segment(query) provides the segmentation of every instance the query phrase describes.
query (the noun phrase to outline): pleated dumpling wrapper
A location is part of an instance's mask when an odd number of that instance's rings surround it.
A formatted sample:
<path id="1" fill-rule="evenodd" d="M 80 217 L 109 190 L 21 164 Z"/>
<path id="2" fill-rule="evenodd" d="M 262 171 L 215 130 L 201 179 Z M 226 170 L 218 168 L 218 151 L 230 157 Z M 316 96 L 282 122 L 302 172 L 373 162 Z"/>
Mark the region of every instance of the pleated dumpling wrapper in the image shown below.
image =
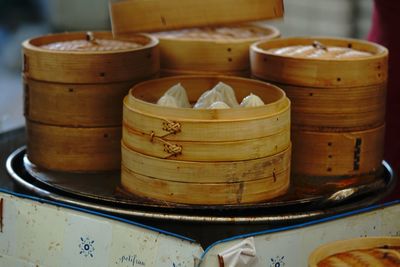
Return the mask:
<path id="1" fill-rule="evenodd" d="M 234 91 L 232 87 L 222 82 L 220 82 L 211 90 L 218 92 L 222 95 L 223 101 L 225 103 L 231 107 L 234 108 L 239 106 L 239 104 L 236 98 L 235 92 Z"/>
<path id="2" fill-rule="evenodd" d="M 207 108 L 210 109 L 229 109 L 230 107 L 225 103 L 221 101 L 217 101 L 213 103 Z"/>
<path id="3" fill-rule="evenodd" d="M 208 90 L 201 95 L 196 103 L 193 108 L 198 109 L 206 109 L 213 103 L 219 101 L 224 103 L 222 95 L 218 92 L 214 90 Z"/>
<path id="4" fill-rule="evenodd" d="M 187 93 L 185 89 L 181 84 L 182 83 L 179 83 L 173 86 L 165 92 L 164 96 L 168 95 L 176 99 L 177 107 L 186 108 L 190 108 L 192 107 L 188 99 Z"/>
<path id="5" fill-rule="evenodd" d="M 256 107 L 264 105 L 264 103 L 261 99 L 261 98 L 254 94 L 250 93 L 250 95 L 246 96 L 242 101 L 240 104 L 241 107 Z"/>
<path id="6" fill-rule="evenodd" d="M 167 107 L 171 107 L 178 108 L 179 106 L 177 102 L 176 98 L 170 95 L 164 94 L 157 102 L 157 104 L 163 106 Z"/>

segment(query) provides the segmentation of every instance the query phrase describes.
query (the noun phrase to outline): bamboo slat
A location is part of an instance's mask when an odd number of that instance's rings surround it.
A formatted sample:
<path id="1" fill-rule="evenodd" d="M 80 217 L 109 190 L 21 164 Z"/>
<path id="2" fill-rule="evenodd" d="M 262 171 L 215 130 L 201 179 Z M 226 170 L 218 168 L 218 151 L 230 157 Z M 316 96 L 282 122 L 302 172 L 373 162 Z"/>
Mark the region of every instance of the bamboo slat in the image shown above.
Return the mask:
<path id="1" fill-rule="evenodd" d="M 25 98 L 25 115 L 28 120 L 51 125 L 77 127 L 118 126 L 122 125 L 122 110 L 121 105 L 131 86 L 138 82 L 132 81 L 106 84 L 102 83 L 98 84 L 73 84 L 45 82 L 24 78 Z"/>
<path id="2" fill-rule="evenodd" d="M 240 119 L 235 120 L 223 119 L 219 120 L 216 118 L 221 118 L 234 115 L 222 110 L 214 110 L 210 112 L 212 110 L 197 110 L 199 113 L 203 111 L 208 115 L 214 113 L 209 117 L 214 117 L 215 119 L 200 120 L 187 118 L 177 118 L 181 112 L 175 112 L 176 108 L 165 108 L 165 115 L 160 117 L 153 115 L 153 112 L 147 113 L 142 113 L 137 109 L 129 108 L 125 98 L 125 104 L 123 109 L 124 115 L 124 124 L 127 128 L 138 131 L 148 135 L 154 134 L 156 136 L 162 137 L 166 140 L 199 141 L 230 141 L 252 139 L 275 135 L 290 128 L 290 108 L 288 102 L 286 102 L 287 106 L 279 113 L 269 115 L 266 108 L 260 108 L 260 113 L 265 112 L 265 117 L 257 117 L 246 120 Z M 179 125 L 179 133 L 174 134 L 169 131 L 167 125 Z M 189 114 L 196 110 L 187 109 Z"/>
<path id="3" fill-rule="evenodd" d="M 180 70 L 164 69 L 160 69 L 160 77 L 178 76 L 183 75 L 192 75 L 190 76 L 197 75 L 203 76 L 206 75 L 221 75 L 221 72 L 213 71 L 204 71 L 184 70 Z M 250 69 L 245 69 L 247 70 L 239 71 L 224 71 L 223 75 L 231 76 L 235 76 L 239 77 L 248 78 L 251 76 Z"/>
<path id="4" fill-rule="evenodd" d="M 379 169 L 383 157 L 384 125 L 376 128 L 355 132 L 326 132 L 310 131 L 293 127 L 292 132 L 293 152 L 292 169 L 293 173 L 302 175 L 319 176 L 332 176 L 353 175 L 371 173 Z"/>
<path id="5" fill-rule="evenodd" d="M 231 204 L 248 203 L 262 201 L 284 194 L 289 186 L 289 179 L 290 171 L 287 170 L 274 176 L 245 182 L 219 183 L 194 183 L 170 181 L 150 177 L 138 174 L 131 171 L 122 166 L 121 175 L 121 182 L 123 187 L 128 191 L 140 196 L 151 198 L 164 201 L 191 204 L 199 204 L 203 205 L 210 204 Z"/>
<path id="6" fill-rule="evenodd" d="M 40 167 L 52 170 L 74 172 L 95 172 L 109 170 L 116 170 L 120 168 L 120 151 L 121 127 L 109 127 L 87 128 L 51 126 L 33 122 L 26 120 L 28 138 L 27 147 L 29 160 Z"/>
<path id="7" fill-rule="evenodd" d="M 165 1 L 155 0 L 138 0 L 134 1 L 130 0 L 111 2 L 110 9 L 111 21 L 113 33 L 117 36 L 135 32 L 162 31 L 173 29 L 230 24 L 269 19 L 283 16 L 283 0 L 205 0 L 201 1 L 193 0 L 180 1 L 176 0 Z"/>
<path id="8" fill-rule="evenodd" d="M 291 120 L 293 125 L 307 126 L 308 129 L 318 129 L 321 131 L 332 131 L 339 128 L 346 128 L 345 131 L 373 128 L 383 124 L 385 118 L 386 84 L 381 84 L 368 86 L 347 88 L 321 88 L 303 87 L 288 85 L 276 84 L 284 90 L 288 97 L 292 102 L 292 109 Z"/>
<path id="9" fill-rule="evenodd" d="M 233 161 L 254 159 L 271 156 L 287 149 L 290 144 L 290 130 L 286 129 L 274 135 L 263 137 L 256 139 L 250 139 L 234 141 L 216 142 L 184 141 L 178 140 L 168 141 L 161 137 L 154 136 L 130 129 L 125 126 L 122 130 L 122 138 L 124 143 L 130 148 L 144 154 L 159 158 L 172 158 L 177 160 L 200 161 Z"/>
<path id="10" fill-rule="evenodd" d="M 184 161 L 169 159 L 167 160 L 148 156 L 132 150 L 122 143 L 122 165 L 133 172 L 154 178 L 180 182 L 197 183 L 228 183 L 255 180 L 272 176 L 277 173 L 280 173 L 290 168 L 290 147 L 280 153 L 269 157 L 259 158 L 252 160 L 229 162 L 208 162 Z"/>

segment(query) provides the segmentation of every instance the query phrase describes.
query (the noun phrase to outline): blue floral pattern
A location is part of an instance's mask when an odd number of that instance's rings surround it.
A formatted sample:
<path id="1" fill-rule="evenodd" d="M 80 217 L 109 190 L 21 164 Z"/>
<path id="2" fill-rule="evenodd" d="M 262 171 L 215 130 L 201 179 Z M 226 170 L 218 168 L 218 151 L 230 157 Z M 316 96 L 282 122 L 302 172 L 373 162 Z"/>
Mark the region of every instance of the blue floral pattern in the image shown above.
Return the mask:
<path id="1" fill-rule="evenodd" d="M 80 253 L 82 255 L 86 257 L 90 257 L 89 256 L 93 258 L 94 257 L 94 253 L 95 249 L 93 243 L 94 245 L 94 240 L 92 240 L 88 237 L 83 238 L 82 236 L 80 239 L 81 241 L 79 245 Z"/>
<path id="2" fill-rule="evenodd" d="M 285 266 L 284 257 L 285 256 L 277 256 L 274 258 L 269 259 L 271 260 L 270 267 L 281 267 Z"/>

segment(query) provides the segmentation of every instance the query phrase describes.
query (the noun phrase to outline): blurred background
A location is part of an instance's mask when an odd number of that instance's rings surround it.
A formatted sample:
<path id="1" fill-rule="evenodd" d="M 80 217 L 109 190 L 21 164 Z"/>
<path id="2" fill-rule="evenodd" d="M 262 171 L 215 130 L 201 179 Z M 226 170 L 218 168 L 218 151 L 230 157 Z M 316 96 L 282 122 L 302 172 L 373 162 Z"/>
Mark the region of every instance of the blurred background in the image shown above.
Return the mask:
<path id="1" fill-rule="evenodd" d="M 22 110 L 22 84 L 20 75 L 21 63 L 21 42 L 28 38 L 53 32 L 73 31 L 82 30 L 105 30 L 110 29 L 110 24 L 108 12 L 108 0 L 0 0 L 0 133 L 24 125 Z M 359 38 L 365 39 L 370 26 L 372 6 L 372 0 L 284 0 L 285 6 L 285 19 L 265 22 L 275 26 L 281 31 L 282 36 L 318 35 Z"/>

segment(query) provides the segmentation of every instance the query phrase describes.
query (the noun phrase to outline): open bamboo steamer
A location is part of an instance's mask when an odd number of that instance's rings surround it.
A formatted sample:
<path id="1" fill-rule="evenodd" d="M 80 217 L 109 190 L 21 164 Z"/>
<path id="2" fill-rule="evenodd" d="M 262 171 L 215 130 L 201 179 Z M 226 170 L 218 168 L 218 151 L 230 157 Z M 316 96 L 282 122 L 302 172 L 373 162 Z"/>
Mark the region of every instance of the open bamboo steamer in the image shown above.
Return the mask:
<path id="1" fill-rule="evenodd" d="M 221 153 L 221 161 L 233 160 L 238 155 L 232 155 L 232 146 L 238 149 L 238 154 L 247 159 L 268 156 L 285 150 L 290 145 L 290 103 L 283 91 L 277 87 L 261 82 L 243 78 L 223 76 L 178 76 L 153 80 L 141 83 L 133 87 L 124 102 L 123 127 L 124 125 L 123 138 L 125 145 L 142 153 L 153 156 L 152 151 L 158 148 L 158 144 L 164 142 L 158 142 L 157 138 L 173 142 L 177 145 L 195 147 L 199 152 L 188 150 L 183 153 L 174 156 L 178 159 L 184 156 L 186 160 L 200 160 L 195 157 L 185 156 L 186 153 L 191 154 L 208 153 L 210 158 L 215 153 Z M 236 93 L 236 97 L 240 100 L 251 93 L 258 95 L 267 104 L 263 106 L 252 108 L 212 109 L 172 108 L 154 104 L 164 93 L 168 88 L 180 82 L 187 91 L 189 101 L 194 104 L 203 92 L 213 87 L 221 81 L 233 87 Z M 272 152 L 262 155 L 255 156 L 253 149 L 247 149 L 251 142 L 257 142 L 257 139 L 266 139 L 261 141 L 266 148 L 271 148 Z M 262 151 L 264 148 L 255 145 L 254 150 Z M 268 137 L 275 142 L 268 143 Z M 137 141 L 141 136 L 143 141 Z"/>
<path id="2" fill-rule="evenodd" d="M 384 247 L 400 247 L 400 238 L 398 237 L 376 236 L 378 237 L 366 237 L 344 240 L 335 241 L 321 246 L 314 250 L 310 255 L 308 259 L 308 267 L 318 267 L 318 263 L 332 255 L 339 253 L 348 252 L 354 250 L 360 250 L 377 248 Z M 377 266 L 375 265 L 367 265 L 370 266 Z M 336 266 L 335 264 L 331 266 Z"/>
<path id="3" fill-rule="evenodd" d="M 154 33 L 153 35 L 159 39 L 160 43 L 161 71 L 161 75 L 165 76 L 180 75 L 196 75 L 219 74 L 249 77 L 250 73 L 249 46 L 253 43 L 260 40 L 279 38 L 280 34 L 279 30 L 275 27 L 266 25 L 260 26 L 248 24 L 234 25 L 214 27 L 187 29 L 165 32 Z M 228 32 L 223 33 L 224 30 Z"/>
<path id="4" fill-rule="evenodd" d="M 123 98 L 131 86 L 138 82 L 157 76 L 159 69 L 158 41 L 154 38 L 144 34 L 139 34 L 123 40 L 140 44 L 138 48 L 103 51 L 88 51 L 84 50 L 74 51 L 53 50 L 42 48 L 43 45 L 59 42 L 66 42 L 76 40 L 83 40 L 87 37 L 85 32 L 56 34 L 33 38 L 22 43 L 24 56 L 24 68 L 23 73 L 25 92 L 25 116 L 32 121 L 52 125 L 89 127 L 121 125 L 122 113 L 120 106 Z M 112 34 L 108 32 L 94 32 L 95 38 L 113 40 Z"/>
<path id="5" fill-rule="evenodd" d="M 157 77 L 159 70 L 159 59 L 158 40 L 146 34 L 137 34 L 126 38 L 114 39 L 110 32 L 76 32 L 46 35 L 28 40 L 22 43 L 24 59 L 23 73 L 24 89 L 24 113 L 27 122 L 28 142 L 27 153 L 30 161 L 42 168 L 59 171 L 86 172 L 113 170 L 120 168 L 120 146 L 122 115 L 121 103 L 131 86 L 141 81 Z M 45 45 L 54 45 L 52 50 Z"/>
<path id="6" fill-rule="evenodd" d="M 379 169 L 383 158 L 383 144 L 388 52 L 386 48 L 374 43 L 352 39 L 320 37 L 293 37 L 257 42 L 251 46 L 250 53 L 252 74 L 255 78 L 275 83 L 285 91 L 292 103 L 292 128 L 293 156 L 292 169 L 295 174 L 310 176 L 342 176 L 372 173 Z M 341 58 L 313 58 L 274 54 L 270 49 L 281 48 L 298 45 L 312 45 L 315 41 L 328 48 L 332 46 L 353 49 L 371 54 L 365 57 Z"/>
<path id="7" fill-rule="evenodd" d="M 370 42 L 352 39 L 309 37 L 294 37 L 258 42 L 252 45 L 250 51 L 252 76 L 259 79 L 275 83 L 282 87 L 293 102 L 292 123 L 321 131 L 331 131 L 331 128 L 363 129 L 382 125 L 384 121 L 384 116 L 386 92 L 387 68 L 388 50 L 382 46 Z M 297 57 L 273 54 L 267 50 L 297 45 L 311 45 L 315 40 L 324 45 L 351 48 L 357 50 L 371 53 L 370 56 L 359 58 L 335 59 Z"/>
<path id="8" fill-rule="evenodd" d="M 176 76 L 144 82 L 134 86 L 124 101 L 122 148 L 122 166 L 121 183 L 126 190 L 134 194 L 164 201 L 192 204 L 227 204 L 256 202 L 270 199 L 286 192 L 289 185 L 290 167 L 290 103 L 281 89 L 263 82 L 236 77 L 218 76 Z M 250 108 L 234 108 L 227 110 L 219 110 L 163 107 L 155 104 L 167 89 L 179 82 L 186 88 L 190 102 L 194 104 L 203 92 L 212 88 L 221 81 L 233 87 L 238 101 L 252 92 L 263 99 L 265 106 Z M 208 196 L 211 189 L 213 196 Z"/>

